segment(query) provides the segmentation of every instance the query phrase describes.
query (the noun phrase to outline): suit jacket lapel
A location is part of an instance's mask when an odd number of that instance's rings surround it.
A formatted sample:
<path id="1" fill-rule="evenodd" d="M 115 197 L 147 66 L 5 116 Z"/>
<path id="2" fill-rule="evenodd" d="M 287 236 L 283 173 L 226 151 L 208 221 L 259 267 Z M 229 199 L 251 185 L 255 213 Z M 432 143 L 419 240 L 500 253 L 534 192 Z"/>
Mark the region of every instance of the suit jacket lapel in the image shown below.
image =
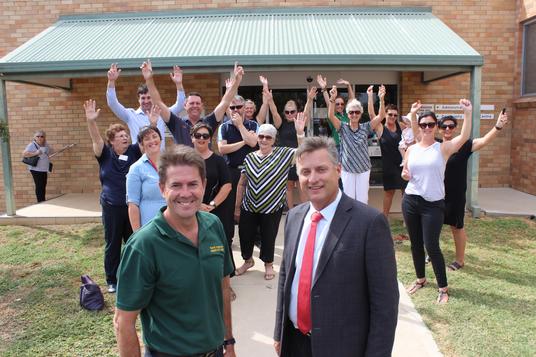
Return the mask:
<path id="1" fill-rule="evenodd" d="M 288 226 L 288 236 L 285 237 L 285 239 L 289 239 L 289 244 L 287 249 L 290 249 L 290 260 L 286 262 L 287 274 L 287 279 L 285 285 L 288 289 L 289 294 L 286 296 L 290 296 L 290 290 L 295 273 L 295 264 L 296 256 L 301 234 L 302 228 L 304 224 L 304 219 L 309 209 L 309 204 L 304 204 L 295 208 L 296 212 L 293 216 L 293 222 L 287 222 Z"/>
<path id="2" fill-rule="evenodd" d="M 352 200 L 343 193 L 340 201 L 330 225 L 319 259 L 315 275 L 312 286 L 314 286 L 319 277 L 322 273 L 346 227 L 351 218 Z"/>

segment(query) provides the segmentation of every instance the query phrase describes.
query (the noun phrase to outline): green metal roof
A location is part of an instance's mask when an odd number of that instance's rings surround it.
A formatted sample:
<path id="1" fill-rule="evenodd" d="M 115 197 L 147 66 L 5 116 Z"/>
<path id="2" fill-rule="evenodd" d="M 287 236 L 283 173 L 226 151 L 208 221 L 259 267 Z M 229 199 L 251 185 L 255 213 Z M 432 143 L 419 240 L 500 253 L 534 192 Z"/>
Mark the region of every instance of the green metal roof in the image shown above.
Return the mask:
<path id="1" fill-rule="evenodd" d="M 310 65 L 347 66 L 471 66 L 484 64 L 482 56 L 426 8 L 310 8 L 306 9 L 246 9 L 185 11 L 139 14 L 135 13 L 75 16 L 63 16 L 53 25 L 1 59 L 0 70 L 4 75 L 28 73 L 88 71 L 106 68 L 113 62 L 118 62 L 123 69 L 137 68 L 144 59 L 151 58 L 155 67 L 168 67 L 177 63 L 186 68 L 199 68 L 231 65 L 236 60 L 247 66 L 306 66 Z"/>

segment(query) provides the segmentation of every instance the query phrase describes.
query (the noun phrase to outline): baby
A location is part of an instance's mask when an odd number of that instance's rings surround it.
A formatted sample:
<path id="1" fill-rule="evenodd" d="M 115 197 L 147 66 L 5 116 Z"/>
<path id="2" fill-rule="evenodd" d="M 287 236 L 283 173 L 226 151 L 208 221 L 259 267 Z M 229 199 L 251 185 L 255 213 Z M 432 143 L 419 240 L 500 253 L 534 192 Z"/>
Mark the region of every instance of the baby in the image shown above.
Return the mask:
<path id="1" fill-rule="evenodd" d="M 399 143 L 398 148 L 403 160 L 400 166 L 404 166 L 405 155 L 407 148 L 415 143 L 415 140 L 411 126 L 411 120 L 406 116 L 400 116 L 399 123 L 402 130 L 401 139 Z"/>

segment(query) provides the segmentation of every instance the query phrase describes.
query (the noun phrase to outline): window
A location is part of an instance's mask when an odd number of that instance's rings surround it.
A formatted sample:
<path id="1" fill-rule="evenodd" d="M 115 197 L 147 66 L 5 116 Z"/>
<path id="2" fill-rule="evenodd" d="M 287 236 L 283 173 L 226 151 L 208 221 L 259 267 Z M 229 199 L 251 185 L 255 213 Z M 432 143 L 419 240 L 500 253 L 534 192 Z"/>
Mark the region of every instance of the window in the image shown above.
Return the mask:
<path id="1" fill-rule="evenodd" d="M 522 72 L 522 95 L 536 95 L 536 20 L 528 23 L 523 26 L 523 49 Z"/>

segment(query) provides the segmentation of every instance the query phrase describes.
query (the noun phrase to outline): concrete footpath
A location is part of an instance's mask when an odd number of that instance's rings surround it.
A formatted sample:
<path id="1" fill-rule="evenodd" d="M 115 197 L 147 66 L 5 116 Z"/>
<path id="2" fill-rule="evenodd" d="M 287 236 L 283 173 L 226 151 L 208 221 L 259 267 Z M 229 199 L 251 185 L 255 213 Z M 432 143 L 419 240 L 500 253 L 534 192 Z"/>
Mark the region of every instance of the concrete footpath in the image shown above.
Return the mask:
<path id="1" fill-rule="evenodd" d="M 258 257 L 258 249 L 254 248 L 255 266 L 245 274 L 231 279 L 231 284 L 238 297 L 232 304 L 233 330 L 237 343 L 236 348 L 237 356 L 271 357 L 276 356 L 273 347 L 273 335 L 275 316 L 278 276 L 270 281 L 264 280 L 264 264 Z M 399 312 L 393 356 L 424 357 L 442 356 L 434 340 L 430 331 L 425 325 L 401 283 L 399 283 L 400 297 Z M 276 242 L 274 268 L 278 273 L 282 256 L 283 244 L 283 217 Z M 243 263 L 236 239 L 232 250 L 237 267 Z"/>

